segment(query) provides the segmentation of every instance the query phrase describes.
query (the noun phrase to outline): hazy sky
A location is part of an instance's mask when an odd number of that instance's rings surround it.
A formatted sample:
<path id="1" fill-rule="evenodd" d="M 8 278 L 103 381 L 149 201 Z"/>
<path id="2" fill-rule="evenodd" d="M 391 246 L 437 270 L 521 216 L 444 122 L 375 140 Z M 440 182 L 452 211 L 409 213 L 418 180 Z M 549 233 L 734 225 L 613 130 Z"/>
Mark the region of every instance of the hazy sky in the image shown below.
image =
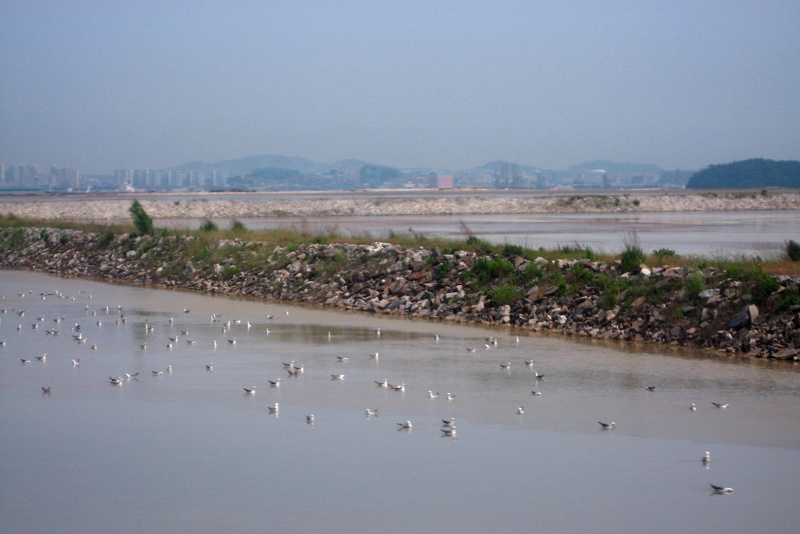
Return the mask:
<path id="1" fill-rule="evenodd" d="M 747 158 L 800 159 L 800 0 L 650 1 L 384 1 L 70 1 L 0 0 L 0 161 L 75 166 L 88 173 L 131 167 L 163 168 L 193 160 L 214 161 L 263 154 L 298 156 L 326 163 L 351 157 L 385 165 L 463 169 L 497 159 L 558 169 L 593 159 L 654 163 L 666 169 L 693 169 Z"/>

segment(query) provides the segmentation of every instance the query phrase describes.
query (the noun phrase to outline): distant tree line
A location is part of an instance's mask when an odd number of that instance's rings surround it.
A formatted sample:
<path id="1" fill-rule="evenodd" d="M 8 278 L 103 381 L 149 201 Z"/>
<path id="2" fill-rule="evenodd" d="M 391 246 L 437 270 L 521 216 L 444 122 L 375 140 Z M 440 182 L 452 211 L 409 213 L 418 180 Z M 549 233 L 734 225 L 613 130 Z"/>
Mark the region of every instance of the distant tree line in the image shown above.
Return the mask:
<path id="1" fill-rule="evenodd" d="M 687 189 L 740 188 L 754 188 L 775 187 L 800 188 L 800 161 L 777 161 L 765 159 L 750 159 L 742 161 L 710 166 L 696 173 L 691 177 L 686 185 Z"/>

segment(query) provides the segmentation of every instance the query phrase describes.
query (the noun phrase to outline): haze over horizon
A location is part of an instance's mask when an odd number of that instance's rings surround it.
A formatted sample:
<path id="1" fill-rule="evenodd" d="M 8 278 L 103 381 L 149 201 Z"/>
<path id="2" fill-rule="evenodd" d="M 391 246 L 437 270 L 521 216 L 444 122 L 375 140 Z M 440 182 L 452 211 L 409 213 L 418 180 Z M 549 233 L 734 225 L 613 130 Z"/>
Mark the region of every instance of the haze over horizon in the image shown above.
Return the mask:
<path id="1" fill-rule="evenodd" d="M 76 167 L 87 173 L 105 173 L 117 168 L 169 168 L 191 161 L 211 162 L 265 154 L 295 156 L 326 163 L 350 158 L 399 167 L 466 169 L 497 159 L 557 170 L 594 159 L 655 164 L 664 169 L 700 169 L 712 164 L 755 158 L 800 159 L 800 2 L 687 1 L 657 2 L 389 1 L 146 2 L 6 2 L 0 3 L 0 156 L 3 163 L 41 163 Z"/>

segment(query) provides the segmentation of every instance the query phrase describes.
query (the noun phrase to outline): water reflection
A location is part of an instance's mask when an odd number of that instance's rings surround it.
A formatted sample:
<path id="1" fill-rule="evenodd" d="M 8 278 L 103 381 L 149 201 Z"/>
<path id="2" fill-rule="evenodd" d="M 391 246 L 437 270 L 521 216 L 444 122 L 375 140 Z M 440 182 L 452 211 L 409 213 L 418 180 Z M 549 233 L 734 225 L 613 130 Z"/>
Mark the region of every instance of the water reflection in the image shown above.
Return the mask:
<path id="1" fill-rule="evenodd" d="M 0 520 L 8 531 L 101 531 L 208 532 L 252 530 L 253 525 L 269 525 L 268 530 L 342 532 L 455 530 L 460 532 L 517 531 L 535 527 L 547 531 L 792 531 L 800 518 L 795 506 L 800 478 L 800 373 L 790 364 L 754 364 L 682 351 L 574 340 L 510 332 L 291 307 L 289 316 L 284 305 L 108 285 L 7 271 L 0 276 L 3 313 L 0 322 L 0 440 Z M 35 317 L 61 318 L 61 335 L 53 336 L 27 325 Z M 736 488 L 736 493 L 709 502 L 712 484 Z M 70 334 L 77 323 L 87 343 L 77 343 Z M 605 432 L 597 422 L 615 421 L 617 429 Z M 39 295 L 56 289 L 68 298 Z M 716 409 L 711 402 L 730 403 L 727 409 Z M 127 320 L 117 322 L 119 305 Z M 700 461 L 707 450 L 714 462 Z"/>

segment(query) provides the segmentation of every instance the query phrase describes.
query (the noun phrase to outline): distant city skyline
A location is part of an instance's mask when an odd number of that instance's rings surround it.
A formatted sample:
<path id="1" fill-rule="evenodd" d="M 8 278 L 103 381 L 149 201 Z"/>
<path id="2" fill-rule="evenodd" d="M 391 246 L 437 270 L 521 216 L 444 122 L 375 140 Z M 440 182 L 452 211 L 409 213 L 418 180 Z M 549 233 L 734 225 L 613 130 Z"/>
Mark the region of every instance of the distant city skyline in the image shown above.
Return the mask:
<path id="1" fill-rule="evenodd" d="M 800 160 L 800 2 L 632 1 L 389 1 L 146 2 L 92 0 L 82 3 L 9 1 L 0 3 L 0 162 L 78 168 L 82 174 L 110 174 L 116 169 L 169 169 L 197 159 L 208 163 L 264 154 L 294 156 L 325 163 L 351 158 L 399 168 L 468 169 L 495 159 L 556 170 L 593 160 L 656 164 L 664 170 L 699 170 L 713 164 L 756 158 Z"/>

